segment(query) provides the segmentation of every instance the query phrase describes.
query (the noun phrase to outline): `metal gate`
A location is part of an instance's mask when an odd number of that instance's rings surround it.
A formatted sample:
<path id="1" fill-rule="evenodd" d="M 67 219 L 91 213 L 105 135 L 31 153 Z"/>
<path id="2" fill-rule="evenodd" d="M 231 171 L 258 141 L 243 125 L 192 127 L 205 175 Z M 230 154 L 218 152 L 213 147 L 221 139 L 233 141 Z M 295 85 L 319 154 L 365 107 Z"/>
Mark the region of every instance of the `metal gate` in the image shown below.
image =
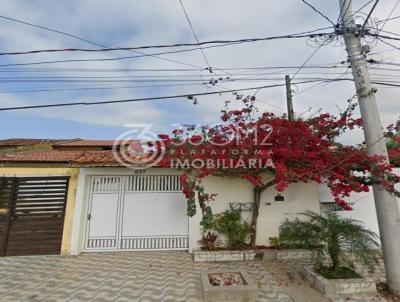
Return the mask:
<path id="1" fill-rule="evenodd" d="M 0 177 L 0 256 L 26 255 L 59 254 L 61 250 L 61 246 L 69 177 Z"/>
<path id="2" fill-rule="evenodd" d="M 91 182 L 87 220 L 87 232 L 85 246 L 85 250 L 164 250 L 188 250 L 188 218 L 186 214 L 186 203 L 183 196 L 178 175 L 135 175 L 133 176 L 93 176 Z"/>

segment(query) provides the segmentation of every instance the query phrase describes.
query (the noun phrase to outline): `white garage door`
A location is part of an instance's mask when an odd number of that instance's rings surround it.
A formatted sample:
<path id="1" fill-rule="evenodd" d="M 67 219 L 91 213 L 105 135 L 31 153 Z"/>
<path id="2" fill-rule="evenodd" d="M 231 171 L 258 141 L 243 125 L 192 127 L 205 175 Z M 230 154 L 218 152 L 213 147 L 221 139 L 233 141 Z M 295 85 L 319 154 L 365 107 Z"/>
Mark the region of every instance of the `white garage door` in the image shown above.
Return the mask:
<path id="1" fill-rule="evenodd" d="M 188 218 L 186 214 L 186 204 L 177 175 L 137 175 L 133 176 L 93 176 L 91 182 L 87 220 L 87 232 L 85 250 L 159 250 L 163 249 L 174 250 L 188 250 Z"/>

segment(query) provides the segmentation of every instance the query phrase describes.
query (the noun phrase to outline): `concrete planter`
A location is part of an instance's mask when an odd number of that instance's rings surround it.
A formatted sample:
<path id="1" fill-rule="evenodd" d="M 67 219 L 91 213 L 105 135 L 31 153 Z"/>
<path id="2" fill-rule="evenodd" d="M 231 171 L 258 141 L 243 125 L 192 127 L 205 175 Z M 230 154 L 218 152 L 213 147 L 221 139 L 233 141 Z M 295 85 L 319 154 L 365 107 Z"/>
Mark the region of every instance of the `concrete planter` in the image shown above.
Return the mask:
<path id="1" fill-rule="evenodd" d="M 307 259 L 311 259 L 314 252 L 309 250 L 300 249 L 296 249 L 278 250 L 271 249 L 269 250 L 258 250 L 228 251 L 210 251 L 194 250 L 193 257 L 195 262 L 202 262 L 225 261 L 246 261 L 259 259 L 270 260 L 286 260 Z"/>
<path id="2" fill-rule="evenodd" d="M 264 260 L 287 260 L 306 259 L 310 259 L 313 257 L 314 251 L 307 250 L 303 249 L 293 249 L 279 250 L 271 249 L 269 250 L 265 250 L 264 253 Z"/>
<path id="3" fill-rule="evenodd" d="M 234 301 L 241 302 L 256 301 L 258 297 L 258 288 L 256 284 L 254 279 L 249 276 L 246 272 L 237 270 L 206 270 L 201 273 L 201 279 L 202 283 L 203 295 L 204 302 L 228 302 Z M 232 273 L 240 276 L 243 281 L 241 285 L 217 286 L 211 284 L 210 279 L 210 275 L 215 274 L 220 274 L 223 273 Z"/>
<path id="4" fill-rule="evenodd" d="M 254 260 L 259 257 L 257 257 L 258 252 L 255 250 L 232 251 L 209 251 L 195 250 L 193 253 L 193 258 L 195 262 L 200 262 L 233 261 L 245 261 Z"/>
<path id="5" fill-rule="evenodd" d="M 374 293 L 377 291 L 376 286 L 374 279 L 370 278 L 341 279 L 327 279 L 316 273 L 313 267 L 304 267 L 304 275 L 307 280 L 311 283 L 313 287 L 317 289 L 327 296 L 348 295 L 355 294 Z"/>
<path id="6" fill-rule="evenodd" d="M 276 259 L 279 260 L 285 260 L 304 259 L 310 259 L 313 257 L 314 251 L 310 250 L 300 249 L 288 249 L 284 250 L 277 250 L 276 253 Z"/>

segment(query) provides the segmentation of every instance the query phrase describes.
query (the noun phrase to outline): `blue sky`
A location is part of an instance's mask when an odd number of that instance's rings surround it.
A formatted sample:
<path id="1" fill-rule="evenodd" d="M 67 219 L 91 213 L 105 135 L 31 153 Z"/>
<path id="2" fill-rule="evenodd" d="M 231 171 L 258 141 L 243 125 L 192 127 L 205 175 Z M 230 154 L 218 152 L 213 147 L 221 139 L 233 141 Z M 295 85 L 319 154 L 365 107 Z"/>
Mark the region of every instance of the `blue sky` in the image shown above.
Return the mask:
<path id="1" fill-rule="evenodd" d="M 67 32 L 107 46 L 128 46 L 188 42 L 193 43 L 194 39 L 178 1 L 152 0 L 83 0 L 59 1 L 37 0 L 1 1 L 0 14 Z M 221 87 L 209 87 L 205 85 L 153 88 L 85 90 L 21 93 L 15 90 L 57 89 L 136 86 L 141 85 L 160 85 L 160 83 L 134 82 L 144 76 L 165 75 L 188 79 L 210 79 L 213 75 L 209 75 L 207 71 L 175 72 L 156 73 L 152 72 L 99 72 L 93 73 L 61 70 L 37 72 L 15 72 L 17 68 L 131 68 L 152 69 L 191 68 L 184 64 L 207 67 L 199 50 L 193 52 L 161 56 L 165 58 L 184 62 L 180 64 L 153 57 L 104 62 L 66 63 L 45 65 L 0 67 L 0 107 L 19 105 L 78 101 L 109 100 L 221 90 Z M 225 101 L 232 100 L 231 107 L 240 106 L 231 94 L 199 97 L 199 104 L 195 106 L 188 100 L 163 100 L 129 104 L 30 110 L 9 112 L 0 112 L 0 138 L 17 137 L 66 138 L 78 137 L 91 138 L 115 138 L 126 129 L 125 124 L 154 124 L 155 132 L 168 132 L 172 124 L 193 123 L 216 123 Z M 293 33 L 325 27 L 331 25 L 298 0 L 285 0 L 285 6 L 278 0 L 267 1 L 211 0 L 200 1 L 184 0 L 185 6 L 200 40 L 235 39 Z M 206 57 L 213 68 L 301 65 L 315 49 L 302 40 L 263 42 L 205 50 Z M 94 46 L 72 38 L 9 21 L 0 18 L 0 52 L 53 48 L 83 47 L 90 48 Z M 335 113 L 346 106 L 346 100 L 354 94 L 352 83 L 339 82 L 334 84 L 318 86 L 295 96 L 295 110 L 298 115 L 310 115 L 321 107 L 323 111 Z M 0 56 L 0 65 L 51 60 L 105 58 L 135 55 L 127 50 L 109 53 L 65 53 L 12 56 Z M 377 95 L 384 125 L 394 121 L 400 112 L 399 89 L 380 89 Z M 284 87 L 259 91 L 258 104 L 261 111 L 284 112 L 285 94 Z M 40 82 L 5 82 L 11 78 L 21 81 L 23 77 L 47 77 L 54 80 L 58 77 L 79 77 L 124 77 L 125 82 Z M 331 64 L 345 60 L 346 56 L 342 45 L 329 45 L 322 48 L 309 64 Z M 224 88 L 235 89 L 263 85 L 282 83 L 284 74 L 274 74 L 275 80 L 262 80 L 255 82 L 224 82 Z M 336 1 L 312 1 L 335 22 L 339 11 Z M 384 19 L 393 7 L 394 0 L 381 0 L 375 15 Z M 400 52 L 389 51 L 373 58 L 398 63 Z M 385 26 L 385 30 L 396 31 L 400 21 L 391 21 Z M 374 51 L 389 50 L 388 46 L 374 43 Z M 354 8 L 360 8 L 366 1 L 354 1 Z M 299 91 L 311 86 L 303 85 L 294 88 Z M 353 138 L 358 141 L 363 138 L 359 132 Z M 400 7 L 393 15 L 400 14 Z M 307 75 L 298 75 L 299 80 Z M 97 81 L 93 78 L 85 80 Z"/>

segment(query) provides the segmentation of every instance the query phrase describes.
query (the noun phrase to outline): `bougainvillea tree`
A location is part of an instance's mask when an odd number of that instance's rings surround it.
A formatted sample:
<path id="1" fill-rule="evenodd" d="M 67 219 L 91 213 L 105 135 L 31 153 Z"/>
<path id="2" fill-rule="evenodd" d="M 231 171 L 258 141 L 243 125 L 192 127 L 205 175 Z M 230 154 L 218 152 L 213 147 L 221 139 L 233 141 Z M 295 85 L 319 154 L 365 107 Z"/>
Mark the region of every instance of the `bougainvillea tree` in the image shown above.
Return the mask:
<path id="1" fill-rule="evenodd" d="M 280 193 L 293 183 L 326 183 L 330 189 L 337 204 L 347 211 L 352 209 L 345 199 L 352 192 L 368 191 L 372 181 L 378 182 L 389 191 L 395 193 L 394 184 L 398 179 L 391 171 L 391 166 L 377 157 L 368 157 L 363 148 L 345 145 L 337 143 L 337 138 L 347 130 L 362 126 L 362 120 L 352 118 L 354 104 L 337 117 L 330 114 L 324 114 L 304 120 L 289 121 L 285 115 L 280 116 L 267 112 L 257 115 L 253 97 L 243 98 L 244 108 L 240 110 L 226 110 L 222 111 L 221 124 L 201 127 L 191 125 L 176 129 L 171 136 L 162 135 L 166 153 L 160 164 L 165 167 L 171 167 L 184 170 L 181 180 L 184 193 L 188 203 L 188 215 L 193 216 L 196 212 L 196 201 L 198 201 L 203 215 L 202 225 L 206 227 L 212 220 L 212 213 L 210 204 L 217 192 L 206 192 L 201 180 L 208 176 L 215 176 L 246 179 L 253 187 L 253 204 L 251 246 L 255 245 L 261 196 L 264 191 L 273 187 Z M 374 172 L 370 168 L 370 161 L 376 162 Z"/>

